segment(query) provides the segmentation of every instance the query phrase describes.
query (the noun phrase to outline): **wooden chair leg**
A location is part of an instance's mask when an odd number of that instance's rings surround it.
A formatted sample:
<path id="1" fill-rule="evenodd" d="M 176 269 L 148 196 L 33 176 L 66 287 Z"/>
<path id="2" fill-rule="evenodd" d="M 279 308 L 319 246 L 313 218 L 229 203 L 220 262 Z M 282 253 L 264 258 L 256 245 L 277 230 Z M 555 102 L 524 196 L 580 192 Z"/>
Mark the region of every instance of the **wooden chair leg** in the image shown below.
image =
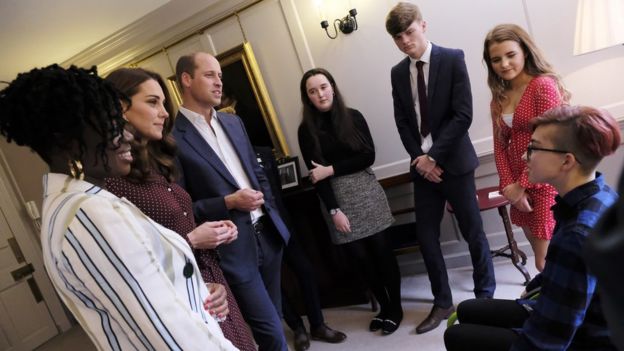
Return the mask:
<path id="1" fill-rule="evenodd" d="M 531 278 L 525 266 L 526 264 L 526 255 L 523 251 L 519 249 L 513 235 L 513 231 L 511 227 L 511 223 L 509 217 L 506 206 L 501 206 L 497 208 L 503 221 L 509 247 L 511 252 L 510 254 L 513 265 L 522 273 L 525 279 L 524 285 L 527 285 Z"/>

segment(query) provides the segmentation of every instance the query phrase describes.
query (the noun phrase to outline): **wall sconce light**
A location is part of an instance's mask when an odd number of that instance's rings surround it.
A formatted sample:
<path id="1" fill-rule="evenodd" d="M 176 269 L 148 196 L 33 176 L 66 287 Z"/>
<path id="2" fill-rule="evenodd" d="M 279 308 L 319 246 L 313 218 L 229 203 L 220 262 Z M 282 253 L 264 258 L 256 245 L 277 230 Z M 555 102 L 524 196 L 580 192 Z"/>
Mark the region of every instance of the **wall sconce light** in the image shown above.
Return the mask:
<path id="1" fill-rule="evenodd" d="M 326 31 L 327 36 L 331 39 L 335 39 L 338 34 L 338 28 L 343 34 L 348 34 L 358 29 L 357 18 L 356 20 L 357 10 L 353 7 L 344 18 L 340 19 L 336 19 L 333 21 L 334 31 L 334 36 L 330 35 L 328 30 L 329 24 L 327 20 L 323 20 L 321 23 L 321 27 Z M 336 26 L 338 22 L 338 27 Z"/>

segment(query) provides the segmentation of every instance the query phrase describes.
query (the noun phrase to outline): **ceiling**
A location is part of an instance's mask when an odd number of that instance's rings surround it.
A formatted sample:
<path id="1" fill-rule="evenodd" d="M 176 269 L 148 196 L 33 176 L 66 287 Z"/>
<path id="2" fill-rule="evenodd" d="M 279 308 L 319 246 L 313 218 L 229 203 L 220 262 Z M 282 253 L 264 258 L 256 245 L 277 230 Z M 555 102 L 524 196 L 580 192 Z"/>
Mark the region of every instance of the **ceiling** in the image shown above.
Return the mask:
<path id="1" fill-rule="evenodd" d="M 0 0 L 0 46 L 2 54 L 0 54 L 0 81 L 12 81 L 18 73 L 54 63 L 61 63 L 101 40 L 116 32 L 169 2 L 170 0 L 50 0 Z"/>

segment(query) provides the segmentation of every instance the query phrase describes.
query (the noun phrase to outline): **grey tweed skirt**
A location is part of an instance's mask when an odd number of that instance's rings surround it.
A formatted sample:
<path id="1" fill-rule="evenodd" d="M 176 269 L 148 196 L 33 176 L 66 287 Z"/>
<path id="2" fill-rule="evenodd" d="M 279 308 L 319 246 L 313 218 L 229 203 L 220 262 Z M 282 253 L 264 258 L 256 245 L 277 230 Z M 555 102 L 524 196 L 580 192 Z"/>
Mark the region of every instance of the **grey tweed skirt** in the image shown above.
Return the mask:
<path id="1" fill-rule="evenodd" d="M 351 228 L 351 233 L 342 233 L 337 231 L 331 217 L 322 201 L 323 213 L 328 226 L 332 242 L 337 245 L 347 243 L 373 235 L 389 227 L 394 221 L 387 199 L 386 194 L 377 180 L 372 169 L 368 168 L 361 171 L 347 175 L 331 178 L 330 182 L 339 207 L 349 220 Z"/>

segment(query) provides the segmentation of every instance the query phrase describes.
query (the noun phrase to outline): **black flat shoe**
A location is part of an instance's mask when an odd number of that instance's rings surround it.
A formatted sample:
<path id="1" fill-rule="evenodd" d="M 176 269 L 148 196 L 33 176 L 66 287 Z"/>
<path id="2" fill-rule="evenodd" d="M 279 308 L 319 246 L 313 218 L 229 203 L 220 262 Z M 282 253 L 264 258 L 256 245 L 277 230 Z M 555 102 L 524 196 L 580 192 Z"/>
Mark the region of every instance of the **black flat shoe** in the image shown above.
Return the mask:
<path id="1" fill-rule="evenodd" d="M 382 334 L 385 335 L 389 335 L 393 333 L 399 328 L 401 321 L 396 322 L 389 319 L 387 319 L 383 321 Z"/>
<path id="2" fill-rule="evenodd" d="M 376 317 L 372 319 L 369 325 L 369 330 L 372 332 L 374 332 L 382 329 L 384 324 L 384 320 L 383 319 L 379 317 Z"/>
<path id="3" fill-rule="evenodd" d="M 402 321 L 403 317 L 403 313 L 401 312 L 400 314 L 395 317 L 391 318 L 388 318 L 384 319 L 383 323 L 382 332 L 383 335 L 389 335 L 395 332 L 399 327 Z"/>

